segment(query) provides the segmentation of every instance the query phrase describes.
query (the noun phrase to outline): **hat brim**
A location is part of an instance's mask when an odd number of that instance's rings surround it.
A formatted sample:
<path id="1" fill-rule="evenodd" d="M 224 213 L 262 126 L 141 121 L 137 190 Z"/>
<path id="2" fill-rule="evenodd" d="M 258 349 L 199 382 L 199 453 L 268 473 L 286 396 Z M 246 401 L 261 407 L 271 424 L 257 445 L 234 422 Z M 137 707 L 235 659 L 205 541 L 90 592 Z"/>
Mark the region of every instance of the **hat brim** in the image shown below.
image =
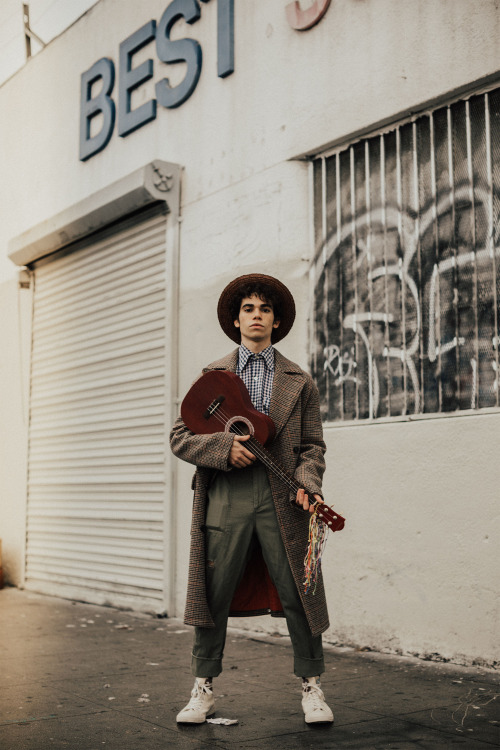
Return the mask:
<path id="1" fill-rule="evenodd" d="M 295 305 L 293 297 L 288 288 L 280 281 L 274 277 L 262 274 L 248 274 L 239 277 L 228 284 L 220 295 L 217 310 L 218 318 L 222 329 L 230 339 L 240 345 L 241 336 L 239 328 L 235 327 L 231 310 L 233 301 L 242 287 L 250 285 L 261 285 L 266 287 L 280 299 L 281 315 L 279 326 L 273 330 L 271 340 L 273 344 L 282 340 L 289 332 L 293 325 L 295 317 Z"/>

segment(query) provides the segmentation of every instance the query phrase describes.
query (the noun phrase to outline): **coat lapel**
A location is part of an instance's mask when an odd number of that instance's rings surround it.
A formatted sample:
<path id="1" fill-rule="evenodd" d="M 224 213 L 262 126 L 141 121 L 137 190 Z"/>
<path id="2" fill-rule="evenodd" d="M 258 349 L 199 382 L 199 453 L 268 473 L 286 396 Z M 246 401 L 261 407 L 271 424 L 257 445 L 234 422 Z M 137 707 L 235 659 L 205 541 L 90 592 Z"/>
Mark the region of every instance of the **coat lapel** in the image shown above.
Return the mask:
<path id="1" fill-rule="evenodd" d="M 238 360 L 238 348 L 224 357 L 220 359 L 213 362 L 203 369 L 203 373 L 215 370 L 228 370 L 234 372 L 236 371 Z"/>
<path id="2" fill-rule="evenodd" d="M 300 368 L 275 350 L 275 369 L 269 415 L 274 422 L 276 427 L 276 434 L 279 434 L 285 425 L 305 383 L 305 377 Z"/>

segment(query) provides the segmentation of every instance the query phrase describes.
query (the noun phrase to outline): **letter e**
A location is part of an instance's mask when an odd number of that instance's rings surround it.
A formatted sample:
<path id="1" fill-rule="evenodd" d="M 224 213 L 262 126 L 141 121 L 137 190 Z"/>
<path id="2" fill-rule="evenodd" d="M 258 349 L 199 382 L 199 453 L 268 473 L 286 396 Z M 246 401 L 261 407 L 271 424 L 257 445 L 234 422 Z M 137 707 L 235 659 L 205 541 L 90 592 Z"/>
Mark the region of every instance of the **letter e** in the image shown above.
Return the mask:
<path id="1" fill-rule="evenodd" d="M 132 111 L 131 105 L 131 95 L 134 90 L 153 76 L 153 61 L 149 59 L 133 69 L 132 60 L 135 54 L 156 37 L 156 22 L 151 20 L 121 43 L 119 50 L 119 90 L 118 113 L 118 135 L 124 137 L 156 117 L 156 99 L 151 99 Z"/>

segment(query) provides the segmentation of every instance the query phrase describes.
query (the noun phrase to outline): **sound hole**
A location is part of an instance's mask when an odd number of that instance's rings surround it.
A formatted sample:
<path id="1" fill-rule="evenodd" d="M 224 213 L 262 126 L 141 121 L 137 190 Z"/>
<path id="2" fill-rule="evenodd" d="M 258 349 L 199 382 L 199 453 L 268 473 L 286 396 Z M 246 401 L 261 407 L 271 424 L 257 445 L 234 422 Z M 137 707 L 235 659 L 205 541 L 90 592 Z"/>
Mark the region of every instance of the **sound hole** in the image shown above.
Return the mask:
<path id="1" fill-rule="evenodd" d="M 248 425 L 243 422 L 234 422 L 230 429 L 230 432 L 233 433 L 240 435 L 245 435 L 249 434 L 249 429 Z"/>
<path id="2" fill-rule="evenodd" d="M 225 427 L 225 432 L 228 432 L 240 435 L 254 435 L 254 428 L 252 424 L 249 420 L 244 417 L 240 416 L 235 416 L 228 420 Z"/>

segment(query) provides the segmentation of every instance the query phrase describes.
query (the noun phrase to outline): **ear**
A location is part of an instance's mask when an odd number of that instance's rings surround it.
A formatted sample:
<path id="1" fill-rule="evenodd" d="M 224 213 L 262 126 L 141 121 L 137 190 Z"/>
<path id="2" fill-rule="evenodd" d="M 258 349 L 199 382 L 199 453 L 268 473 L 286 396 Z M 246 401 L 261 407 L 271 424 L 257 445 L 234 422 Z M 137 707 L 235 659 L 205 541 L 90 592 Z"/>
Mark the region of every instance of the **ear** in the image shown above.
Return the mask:
<path id="1" fill-rule="evenodd" d="M 240 326 L 239 320 L 237 319 L 235 320 L 234 321 L 234 326 L 237 328 L 241 327 Z"/>
<path id="2" fill-rule="evenodd" d="M 273 328 L 278 328 L 280 324 L 280 320 L 275 320 L 273 323 Z"/>

